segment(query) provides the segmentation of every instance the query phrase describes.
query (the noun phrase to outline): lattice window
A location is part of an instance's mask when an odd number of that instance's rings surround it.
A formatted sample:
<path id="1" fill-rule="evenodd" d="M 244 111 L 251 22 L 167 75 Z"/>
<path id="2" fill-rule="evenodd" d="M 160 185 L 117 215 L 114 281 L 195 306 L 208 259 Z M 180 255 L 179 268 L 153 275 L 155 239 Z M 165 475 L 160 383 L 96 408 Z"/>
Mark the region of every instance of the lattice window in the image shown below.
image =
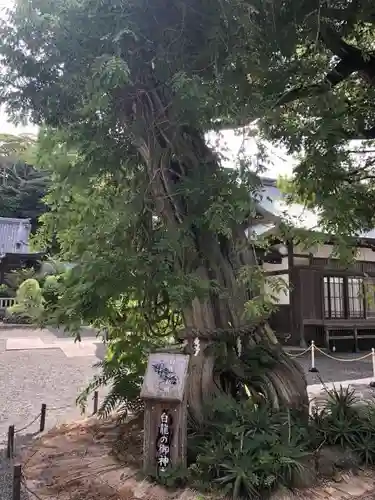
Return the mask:
<path id="1" fill-rule="evenodd" d="M 369 318 L 375 318 L 375 278 L 373 277 L 369 277 L 365 279 L 365 295 L 366 313 L 366 317 Z"/>
<path id="2" fill-rule="evenodd" d="M 351 318 L 364 318 L 364 289 L 363 278 L 349 277 L 347 280 L 347 285 L 348 295 L 347 293 L 348 301 L 348 316 Z"/>
<path id="3" fill-rule="evenodd" d="M 326 318 L 330 318 L 330 303 L 329 284 L 329 279 L 328 277 L 324 277 L 324 317 Z"/>
<path id="4" fill-rule="evenodd" d="M 345 318 L 345 295 L 344 278 L 336 276 L 331 276 L 329 277 L 324 277 L 324 309 L 325 317 L 335 319 Z"/>

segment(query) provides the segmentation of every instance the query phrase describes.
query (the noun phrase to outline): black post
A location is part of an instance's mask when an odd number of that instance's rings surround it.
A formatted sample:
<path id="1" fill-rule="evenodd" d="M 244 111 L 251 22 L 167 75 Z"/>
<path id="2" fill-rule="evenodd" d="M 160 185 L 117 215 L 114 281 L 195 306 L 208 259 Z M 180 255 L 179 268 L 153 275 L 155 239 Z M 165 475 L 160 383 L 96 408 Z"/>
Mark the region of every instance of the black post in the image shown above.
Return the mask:
<path id="1" fill-rule="evenodd" d="M 40 432 L 43 432 L 45 428 L 46 412 L 46 404 L 43 403 L 41 409 L 40 427 Z"/>
<path id="2" fill-rule="evenodd" d="M 93 415 L 95 415 L 98 411 L 98 391 L 96 391 L 94 392 L 93 401 Z"/>
<path id="3" fill-rule="evenodd" d="M 14 452 L 14 440 L 15 430 L 14 425 L 10 425 L 8 429 L 8 433 L 7 450 L 7 457 L 8 459 L 13 458 Z"/>
<path id="4" fill-rule="evenodd" d="M 22 478 L 21 466 L 19 463 L 18 465 L 14 465 L 13 470 L 13 485 L 12 500 L 20 500 L 21 498 L 21 476 Z"/>

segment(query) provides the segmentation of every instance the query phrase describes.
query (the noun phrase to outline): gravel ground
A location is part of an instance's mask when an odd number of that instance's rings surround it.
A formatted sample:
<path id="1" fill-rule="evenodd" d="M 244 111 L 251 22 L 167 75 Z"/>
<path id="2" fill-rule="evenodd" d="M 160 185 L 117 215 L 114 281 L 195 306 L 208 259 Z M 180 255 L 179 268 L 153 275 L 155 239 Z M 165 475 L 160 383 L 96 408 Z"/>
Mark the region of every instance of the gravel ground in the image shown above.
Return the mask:
<path id="1" fill-rule="evenodd" d="M 11 465 L 4 455 L 0 455 L 0 496 L 1 500 L 12 500 L 13 496 L 12 489 L 13 476 L 12 469 Z M 21 484 L 21 500 L 32 500 L 32 497 Z"/>
<path id="2" fill-rule="evenodd" d="M 47 405 L 46 429 L 48 429 L 65 420 L 79 417 L 80 413 L 75 404 L 75 400 L 80 391 L 85 388 L 95 372 L 92 365 L 97 359 L 93 357 L 87 357 L 67 358 L 60 349 L 4 352 L 5 343 L 0 340 L 0 392 L 4 403 L 0 408 L 0 443 L 6 435 L 8 426 L 14 424 L 16 431 L 20 429 L 33 420 L 40 413 L 42 402 Z M 27 428 L 27 432 L 34 432 L 38 430 L 39 424 L 38 421 Z"/>
<path id="3" fill-rule="evenodd" d="M 6 438 L 9 425 L 15 425 L 15 451 L 19 450 L 30 442 L 38 432 L 40 423 L 39 418 L 33 423 L 28 426 L 40 413 L 42 403 L 47 404 L 46 425 L 46 430 L 50 429 L 56 425 L 70 420 L 80 418 L 81 414 L 75 404 L 75 400 L 81 389 L 85 387 L 96 371 L 93 366 L 103 355 L 103 346 L 98 346 L 97 357 L 85 357 L 67 358 L 60 349 L 21 351 L 5 351 L 6 343 L 5 339 L 11 337 L 39 337 L 51 341 L 56 340 L 56 335 L 53 331 L 47 332 L 16 329 L 7 331 L 0 330 L 0 391 L 2 402 L 0 406 L 0 500 L 12 500 L 11 488 L 12 480 L 12 471 L 9 462 L 6 458 Z M 21 500 L 25 500 L 30 497 L 24 492 Z M 104 391 L 99 392 L 99 401 L 104 396 Z M 90 401 L 88 411 L 92 411 L 92 405 Z M 59 333 L 57 337 L 64 336 Z"/>
<path id="4" fill-rule="evenodd" d="M 317 374 L 309 372 L 311 365 L 311 353 L 309 352 L 303 356 L 296 358 L 303 368 L 309 385 L 320 383 L 322 379 L 325 382 L 335 382 L 373 377 L 372 360 L 371 356 L 364 360 L 360 361 L 353 361 L 357 358 L 364 356 L 367 352 L 355 353 L 357 354 L 339 353 L 335 354 L 331 353 L 326 353 L 341 360 L 333 360 L 322 354 L 316 352 L 315 361 L 315 367 L 319 370 Z M 292 355 L 298 354 L 295 352 L 291 352 Z"/>

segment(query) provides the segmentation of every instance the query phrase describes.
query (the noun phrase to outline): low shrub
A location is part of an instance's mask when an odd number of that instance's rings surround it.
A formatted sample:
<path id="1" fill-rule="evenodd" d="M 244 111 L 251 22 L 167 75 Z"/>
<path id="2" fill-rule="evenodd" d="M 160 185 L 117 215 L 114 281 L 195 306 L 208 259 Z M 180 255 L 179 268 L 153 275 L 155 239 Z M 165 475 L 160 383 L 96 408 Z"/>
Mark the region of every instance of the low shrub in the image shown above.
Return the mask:
<path id="1" fill-rule="evenodd" d="M 353 469 L 362 464 L 367 465 L 375 464 L 375 403 L 360 404 L 353 389 L 341 387 L 327 392 L 326 401 L 320 405 L 320 409 L 314 411 L 308 421 L 296 412 L 280 410 L 273 410 L 265 404 L 259 405 L 250 400 L 239 402 L 228 396 L 216 400 L 213 406 L 207 409 L 204 426 L 189 428 L 188 451 L 189 473 L 183 476 L 194 487 L 209 490 L 216 488 L 233 499 L 265 499 L 272 491 L 280 487 L 296 487 L 311 486 L 319 474 L 325 477 L 334 476 L 338 469 Z M 168 480 L 173 482 L 173 474 Z M 163 484 L 167 480 L 162 477 Z"/>
<path id="2" fill-rule="evenodd" d="M 16 293 L 16 292 L 23 282 L 30 279 L 37 279 L 37 274 L 34 268 L 20 268 L 22 269 L 13 270 L 5 274 L 5 283 L 9 289 L 13 290 L 13 297 Z"/>
<path id="3" fill-rule="evenodd" d="M 314 439 L 315 445 L 339 446 L 343 450 L 349 450 L 356 453 L 360 460 L 365 465 L 371 465 L 375 464 L 375 403 L 371 401 L 364 403 L 360 401 L 355 394 L 355 390 L 348 387 L 343 389 L 340 385 L 340 388 L 327 391 L 327 401 L 321 405 L 320 409 L 314 411 L 311 420 L 310 425 Z"/>
<path id="4" fill-rule="evenodd" d="M 60 280 L 60 276 L 48 275 L 44 280 L 42 288 L 42 292 L 45 303 L 45 307 L 52 307 L 57 304 L 61 287 Z"/>
<path id="5" fill-rule="evenodd" d="M 38 322 L 44 309 L 43 304 L 44 301 L 39 283 L 36 279 L 26 279 L 19 287 L 16 294 L 16 303 L 7 309 L 7 316 L 13 317 L 14 320 L 17 317 L 28 318 L 28 323 Z"/>
<path id="6" fill-rule="evenodd" d="M 195 455 L 195 463 L 190 467 L 196 480 L 208 488 L 215 484 L 226 494 L 234 498 L 249 498 L 253 499 L 264 498 L 277 486 L 293 486 L 294 480 L 303 470 L 312 454 L 309 448 L 308 427 L 298 415 L 287 411 L 274 411 L 266 405 L 258 406 L 251 401 L 239 402 L 229 398 L 219 398 L 207 412 L 207 420 L 203 427 L 192 432 L 189 437 L 190 459 Z"/>
<path id="7" fill-rule="evenodd" d="M 15 296 L 15 292 L 5 284 L 1 284 L 0 287 L 0 297 L 3 298 L 11 298 Z"/>
<path id="8" fill-rule="evenodd" d="M 30 316 L 25 315 L 17 313 L 9 313 L 7 309 L 4 317 L 2 318 L 3 323 L 10 324 L 22 324 L 20 325 L 27 324 L 32 324 L 33 322 Z"/>

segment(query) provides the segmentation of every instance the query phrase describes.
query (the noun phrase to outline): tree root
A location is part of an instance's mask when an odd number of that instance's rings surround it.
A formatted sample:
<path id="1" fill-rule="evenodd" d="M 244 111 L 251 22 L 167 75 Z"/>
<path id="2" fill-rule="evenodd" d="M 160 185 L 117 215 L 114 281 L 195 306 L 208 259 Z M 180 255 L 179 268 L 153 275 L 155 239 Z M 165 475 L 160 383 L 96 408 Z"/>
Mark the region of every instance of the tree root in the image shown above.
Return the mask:
<path id="1" fill-rule="evenodd" d="M 299 364 L 285 353 L 277 342 L 270 342 L 265 332 L 259 332 L 248 339 L 241 354 L 237 353 L 234 343 L 203 341 L 199 354 L 191 356 L 187 389 L 187 398 L 190 418 L 197 423 L 204 421 L 204 409 L 213 399 L 229 393 L 238 398 L 251 397 L 258 401 L 264 401 L 275 409 L 284 408 L 294 408 L 308 415 L 308 400 L 306 379 L 302 369 Z"/>

